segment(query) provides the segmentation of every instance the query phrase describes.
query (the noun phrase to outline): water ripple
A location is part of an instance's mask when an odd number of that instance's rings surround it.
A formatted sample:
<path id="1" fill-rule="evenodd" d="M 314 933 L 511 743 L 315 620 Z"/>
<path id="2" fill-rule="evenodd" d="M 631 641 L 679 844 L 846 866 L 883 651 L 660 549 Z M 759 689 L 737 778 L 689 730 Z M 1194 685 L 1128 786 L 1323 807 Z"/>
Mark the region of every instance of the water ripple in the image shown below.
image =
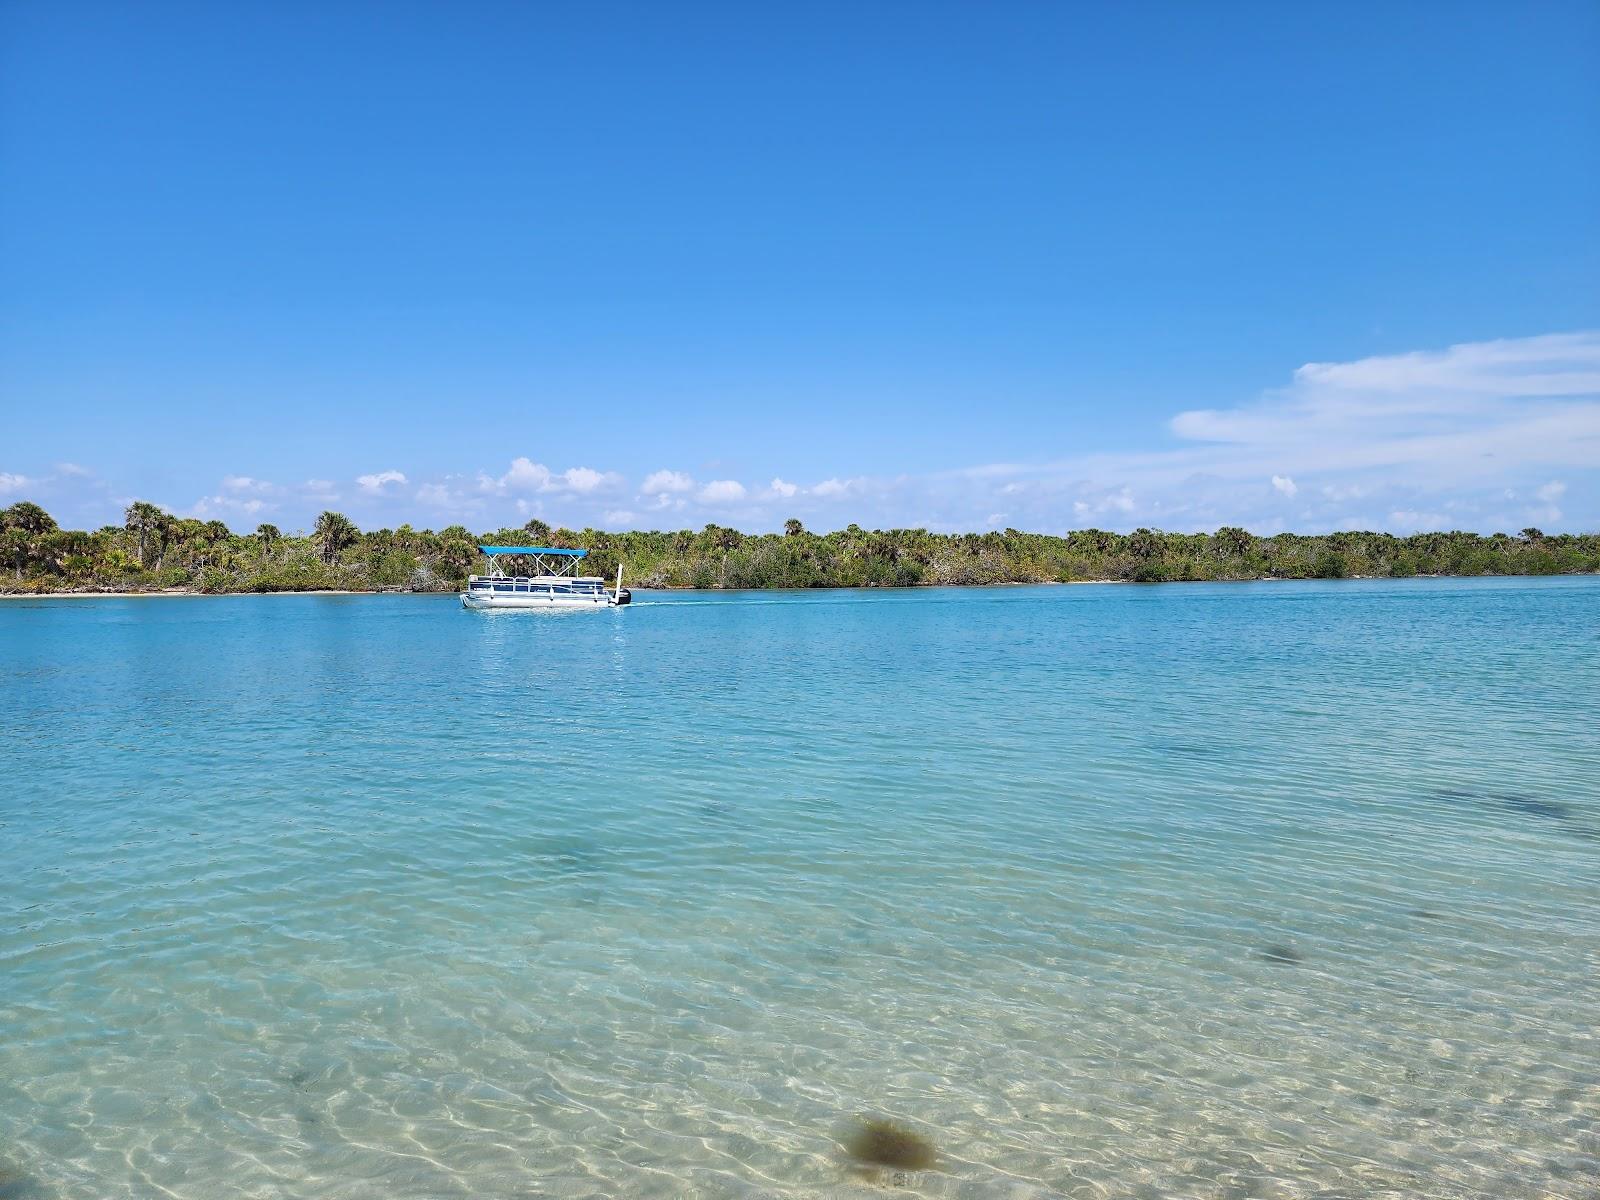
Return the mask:
<path id="1" fill-rule="evenodd" d="M 643 597 L 631 610 L 560 621 L 481 619 L 435 597 L 231 597 L 183 603 L 100 600 L 0 608 L 6 878 L 0 911 L 0 1197 L 877 1196 L 885 1186 L 936 1197 L 1590 1197 L 1600 1173 L 1600 827 L 1598 583 L 1567 579 Z M 842 1153 L 840 1132 L 862 1115 L 893 1120 L 932 1137 L 939 1167 L 898 1176 L 862 1174 Z"/>

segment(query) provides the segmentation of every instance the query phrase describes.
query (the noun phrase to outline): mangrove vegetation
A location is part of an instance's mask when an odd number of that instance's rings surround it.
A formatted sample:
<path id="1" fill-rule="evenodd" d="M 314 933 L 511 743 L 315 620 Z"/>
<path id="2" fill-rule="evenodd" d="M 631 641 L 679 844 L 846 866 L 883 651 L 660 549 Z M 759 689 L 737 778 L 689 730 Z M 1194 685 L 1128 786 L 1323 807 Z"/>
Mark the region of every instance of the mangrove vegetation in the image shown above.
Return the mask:
<path id="1" fill-rule="evenodd" d="M 1575 574 L 1600 571 L 1600 534 L 1434 532 L 1400 536 L 1371 532 L 1257 536 L 1234 526 L 1207 533 L 1175 533 L 1143 528 L 1124 534 L 1089 528 L 1059 536 L 1017 531 L 948 534 L 919 529 L 865 530 L 856 525 L 819 535 L 790 519 L 782 533 L 749 535 L 713 523 L 697 531 L 612 532 L 553 528 L 540 521 L 480 534 L 457 524 L 436 532 L 403 526 L 362 531 L 344 514 L 324 511 L 309 532 L 291 535 L 268 523 L 241 535 L 220 521 L 181 518 L 143 501 L 128 505 L 123 523 L 91 531 L 63 530 L 41 506 L 22 501 L 0 511 L 0 591 L 25 593 L 180 590 L 213 593 L 330 590 L 431 592 L 457 590 L 478 560 L 477 544 L 587 547 L 586 572 L 610 578 L 620 563 L 635 587 L 723 589 L 955 585 L 1113 580 L 1135 582 L 1372 577 Z"/>

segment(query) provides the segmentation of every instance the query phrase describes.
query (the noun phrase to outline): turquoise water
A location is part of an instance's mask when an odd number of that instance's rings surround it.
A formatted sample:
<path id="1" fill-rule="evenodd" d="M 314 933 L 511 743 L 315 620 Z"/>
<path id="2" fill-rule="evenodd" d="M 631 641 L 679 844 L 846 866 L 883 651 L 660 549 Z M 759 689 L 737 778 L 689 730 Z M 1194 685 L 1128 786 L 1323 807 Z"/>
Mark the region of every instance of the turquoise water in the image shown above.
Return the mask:
<path id="1" fill-rule="evenodd" d="M 630 610 L 567 614 L 467 614 L 452 597 L 300 596 L 0 603 L 4 789 L 0 801 L 0 1197 L 784 1197 L 900 1194 L 959 1197 L 1594 1197 L 1600 1172 L 1600 579 L 646 595 Z M 933 1137 L 939 1170 L 875 1178 L 848 1167 L 837 1137 L 856 1114 L 889 1116 Z"/>

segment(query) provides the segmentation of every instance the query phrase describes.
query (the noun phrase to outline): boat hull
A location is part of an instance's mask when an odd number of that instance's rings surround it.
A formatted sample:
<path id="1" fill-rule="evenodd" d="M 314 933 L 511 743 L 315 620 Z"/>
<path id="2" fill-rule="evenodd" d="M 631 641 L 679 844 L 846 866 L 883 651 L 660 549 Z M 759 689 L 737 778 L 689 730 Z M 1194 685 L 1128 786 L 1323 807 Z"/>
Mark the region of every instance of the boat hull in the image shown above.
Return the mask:
<path id="1" fill-rule="evenodd" d="M 619 567 L 615 587 L 607 587 L 600 577 L 566 575 L 510 576 L 499 574 L 469 576 L 466 589 L 460 594 L 464 608 L 482 610 L 561 610 L 607 608 L 628 604 L 632 600 L 630 590 L 621 586 L 621 571 Z"/>
<path id="2" fill-rule="evenodd" d="M 522 593 L 481 595 L 462 593 L 462 603 L 465 608 L 486 611 L 513 610 L 545 610 L 602 609 L 616 606 L 617 602 L 608 592 L 595 596 L 552 596 L 535 593 Z"/>

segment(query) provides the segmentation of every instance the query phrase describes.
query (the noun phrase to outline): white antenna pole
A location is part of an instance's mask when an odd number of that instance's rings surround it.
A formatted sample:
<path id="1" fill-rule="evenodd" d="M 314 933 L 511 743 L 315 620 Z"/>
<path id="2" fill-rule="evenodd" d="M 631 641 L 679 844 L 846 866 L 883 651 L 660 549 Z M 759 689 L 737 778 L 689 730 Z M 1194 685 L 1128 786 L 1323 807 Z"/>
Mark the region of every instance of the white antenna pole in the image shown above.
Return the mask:
<path id="1" fill-rule="evenodd" d="M 623 568 L 620 562 L 617 569 L 616 584 L 614 595 L 614 602 L 620 602 L 622 575 Z"/>

